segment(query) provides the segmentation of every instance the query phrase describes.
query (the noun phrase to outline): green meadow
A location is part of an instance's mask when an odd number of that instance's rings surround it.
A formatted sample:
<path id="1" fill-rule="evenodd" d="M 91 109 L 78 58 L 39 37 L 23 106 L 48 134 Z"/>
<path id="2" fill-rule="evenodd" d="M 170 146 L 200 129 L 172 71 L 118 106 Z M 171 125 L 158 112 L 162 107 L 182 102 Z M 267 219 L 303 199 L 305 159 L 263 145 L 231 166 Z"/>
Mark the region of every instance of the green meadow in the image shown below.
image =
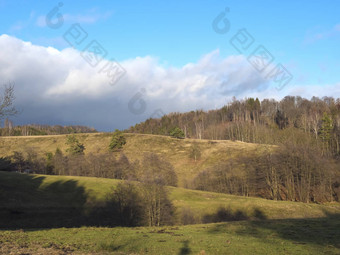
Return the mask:
<path id="1" fill-rule="evenodd" d="M 0 172 L 1 216 L 0 245 L 2 254 L 83 254 L 231 254 L 340 254 L 339 240 L 340 236 L 340 206 L 337 202 L 322 205 L 280 201 L 274 201 L 257 198 L 237 196 L 169 187 L 170 198 L 176 209 L 175 215 L 177 223 L 173 226 L 124 228 L 120 227 L 108 227 L 95 221 L 87 221 L 82 225 L 81 217 L 90 217 L 93 204 L 105 202 L 107 196 L 120 181 L 109 179 L 83 177 L 34 175 Z M 244 220 L 217 223 L 201 224 L 206 217 L 217 213 L 219 208 L 226 208 L 233 212 L 242 212 Z M 199 224 L 189 225 L 181 224 L 182 213 L 189 210 Z M 52 227 L 44 228 L 44 223 L 56 222 Z"/>

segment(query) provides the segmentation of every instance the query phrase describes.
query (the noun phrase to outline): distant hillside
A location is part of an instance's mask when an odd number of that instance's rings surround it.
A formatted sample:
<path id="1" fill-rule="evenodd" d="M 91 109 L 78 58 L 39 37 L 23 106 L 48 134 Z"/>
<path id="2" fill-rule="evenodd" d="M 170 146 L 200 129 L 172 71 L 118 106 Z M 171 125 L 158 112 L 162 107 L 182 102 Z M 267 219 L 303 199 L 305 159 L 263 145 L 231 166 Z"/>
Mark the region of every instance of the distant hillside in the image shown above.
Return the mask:
<path id="1" fill-rule="evenodd" d="M 169 185 L 193 189 L 237 195 L 253 196 L 277 200 L 312 202 L 326 202 L 339 201 L 340 195 L 340 179 L 339 162 L 321 155 L 319 151 L 300 144 L 289 143 L 280 146 L 239 142 L 240 141 L 216 140 L 179 139 L 167 136 L 125 133 L 127 142 L 121 150 L 113 152 L 108 151 L 112 133 L 95 133 L 93 134 L 77 134 L 73 136 L 85 147 L 84 155 L 73 155 L 68 152 L 67 135 L 0 137 L 0 169 L 5 170 L 15 169 L 21 172 L 25 171 L 31 173 L 97 177 L 121 179 L 126 180 L 142 180 L 150 170 L 155 172 L 151 176 L 159 175 Z"/>
<path id="2" fill-rule="evenodd" d="M 208 167 L 212 167 L 221 162 L 236 159 L 251 153 L 260 153 L 273 147 L 271 146 L 253 144 L 236 141 L 217 141 L 185 139 L 177 139 L 166 136 L 135 134 L 126 134 L 127 142 L 122 151 L 128 158 L 132 162 L 136 160 L 141 160 L 145 152 L 152 152 L 162 156 L 173 165 L 179 181 L 179 186 L 184 187 L 201 171 Z M 54 153 L 58 147 L 64 154 L 67 154 L 66 135 L 50 135 L 48 136 L 39 136 L 29 137 L 25 136 L 19 137 L 0 137 L 0 157 L 12 156 L 14 152 L 21 152 L 25 155 L 27 151 L 34 150 L 39 155 L 44 157 L 47 152 Z M 85 155 L 107 153 L 112 133 L 95 133 L 93 134 L 76 134 L 76 136 L 85 147 Z M 193 142 L 198 142 L 201 152 L 201 157 L 195 161 L 194 159 L 189 157 Z"/>

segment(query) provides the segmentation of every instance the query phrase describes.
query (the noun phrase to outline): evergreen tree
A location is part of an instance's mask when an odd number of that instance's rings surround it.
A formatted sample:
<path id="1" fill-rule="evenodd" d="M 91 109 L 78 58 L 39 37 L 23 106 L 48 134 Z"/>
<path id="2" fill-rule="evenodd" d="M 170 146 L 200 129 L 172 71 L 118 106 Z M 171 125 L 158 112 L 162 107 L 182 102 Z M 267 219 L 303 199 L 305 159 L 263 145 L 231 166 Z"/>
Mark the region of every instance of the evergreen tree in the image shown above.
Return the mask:
<path id="1" fill-rule="evenodd" d="M 323 143 L 323 153 L 326 152 L 328 152 L 331 146 L 331 134 L 333 129 L 332 120 L 330 116 L 325 112 L 322 119 L 322 122 L 320 130 L 320 138 L 322 139 Z"/>
<path id="2" fill-rule="evenodd" d="M 329 142 L 329 141 L 331 137 L 331 132 L 333 128 L 332 121 L 331 117 L 325 112 L 322 119 L 322 123 L 320 131 L 320 135 L 321 139 L 325 142 Z"/>
<path id="3" fill-rule="evenodd" d="M 109 145 L 109 150 L 112 151 L 121 149 L 126 143 L 126 139 L 122 131 L 116 129 L 114 133 L 113 134 L 111 141 Z"/>
<path id="4" fill-rule="evenodd" d="M 279 128 L 279 129 L 283 129 L 287 127 L 285 126 L 288 126 L 288 119 L 285 115 L 284 113 L 279 110 L 277 110 L 275 117 L 275 121 Z"/>
<path id="5" fill-rule="evenodd" d="M 170 132 L 170 136 L 177 138 L 184 138 L 185 136 L 184 132 L 183 131 L 183 130 L 178 127 L 173 128 Z"/>
<path id="6" fill-rule="evenodd" d="M 75 135 L 70 135 L 66 137 L 68 138 L 67 139 L 66 143 L 69 147 L 66 151 L 70 153 L 72 155 L 76 155 L 83 154 L 85 149 L 85 146 L 81 143 L 79 141 L 76 137 Z"/>

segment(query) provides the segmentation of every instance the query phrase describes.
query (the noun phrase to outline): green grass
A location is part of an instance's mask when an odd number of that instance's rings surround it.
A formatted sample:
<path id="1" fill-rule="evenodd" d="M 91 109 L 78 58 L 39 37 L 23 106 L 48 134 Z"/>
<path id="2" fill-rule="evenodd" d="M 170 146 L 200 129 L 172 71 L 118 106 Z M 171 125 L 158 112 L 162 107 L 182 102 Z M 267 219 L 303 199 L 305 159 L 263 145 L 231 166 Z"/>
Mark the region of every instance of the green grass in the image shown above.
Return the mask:
<path id="1" fill-rule="evenodd" d="M 286 220 L 245 221 L 200 225 L 193 225 L 173 227 L 151 228 L 147 227 L 129 228 L 82 228 L 14 231 L 0 231 L 1 250 L 4 254 L 10 251 L 16 254 L 26 253 L 61 254 L 67 253 L 118 254 L 212 254 L 340 254 L 340 219 L 329 217 L 320 219 Z"/>
<path id="2" fill-rule="evenodd" d="M 0 172 L 0 208 L 5 216 L 7 226 L 10 225 L 9 221 L 13 215 L 12 214 L 23 212 L 27 213 L 32 212 L 29 216 L 21 218 L 15 221 L 15 227 L 25 226 L 27 219 L 33 220 L 38 213 L 40 222 L 45 218 L 47 223 L 49 215 L 56 217 L 58 211 L 61 219 L 63 213 L 67 213 L 70 208 L 76 210 L 75 219 L 80 215 L 89 211 L 94 204 L 101 204 L 106 200 L 107 196 L 120 181 L 111 179 L 87 177 L 61 176 L 33 175 L 3 172 Z M 237 196 L 210 192 L 198 191 L 181 188 L 168 187 L 169 192 L 169 196 L 176 208 L 176 223 L 180 223 L 184 211 L 189 211 L 196 220 L 195 222 L 201 222 L 204 217 L 211 214 L 216 214 L 219 208 L 229 208 L 233 212 L 240 211 L 245 214 L 248 218 L 255 218 L 254 214 L 256 210 L 261 212 L 266 219 L 274 219 L 311 218 L 325 217 L 329 214 L 340 214 L 340 203 L 331 203 L 324 205 L 282 201 L 275 201 L 258 198 Z"/>
<path id="3" fill-rule="evenodd" d="M 120 180 L 85 177 L 30 175 L 14 173 L 0 172 L 0 235 L 0 254 L 62 254 L 66 253 L 117 254 L 340 254 L 340 207 L 339 203 L 323 205 L 281 201 L 272 201 L 259 198 L 251 198 L 169 187 L 170 197 L 176 208 L 176 216 L 179 223 L 182 210 L 189 208 L 196 218 L 215 213 L 219 207 L 229 208 L 233 211 L 242 210 L 251 220 L 222 223 L 172 226 L 155 228 L 149 227 L 127 228 L 117 227 L 113 228 L 103 227 L 98 227 L 90 221 L 82 227 L 37 229 L 24 226 L 40 226 L 45 222 L 63 222 L 68 226 L 77 225 L 82 226 L 81 218 L 88 213 L 87 208 L 92 206 L 93 202 L 104 201 L 107 195 Z M 266 220 L 254 220 L 253 214 L 255 209 L 259 210 L 266 216 Z M 26 213 L 17 215 L 20 210 Z M 20 230 L 10 230 L 12 228 Z"/>
<path id="4" fill-rule="evenodd" d="M 110 211 L 96 211 L 100 206 L 104 206 L 107 196 L 120 181 L 100 178 L 64 176 L 29 175 L 16 173 L 0 172 L 0 254 L 85 254 L 262 254 L 340 254 L 340 203 L 311 204 L 283 201 L 276 201 L 254 198 L 168 187 L 169 196 L 175 207 L 175 226 L 155 228 L 146 227 L 130 228 L 117 227 L 113 228 L 105 227 L 110 225 Z M 198 141 L 202 151 L 202 158 L 196 162 L 188 157 L 193 140 L 187 139 L 175 139 L 163 136 L 132 134 L 126 134 L 127 144 L 123 150 L 130 160 L 140 160 L 145 152 L 153 152 L 165 157 L 172 163 L 179 178 L 179 185 L 183 187 L 201 170 L 224 160 L 232 160 L 253 152 L 259 153 L 274 147 L 269 146 L 228 141 Z M 67 147 L 65 134 L 56 136 L 24 137 L 0 137 L 0 157 L 12 155 L 14 151 L 24 151 L 31 148 L 37 151 L 40 156 L 48 152 L 53 152 L 59 147 L 64 153 Z M 190 214 L 198 223 L 209 217 L 216 214 L 219 208 L 226 208 L 233 213 L 241 212 L 249 220 L 209 224 L 181 225 L 183 215 Z M 110 141 L 111 133 L 101 134 L 77 134 L 78 139 L 86 146 L 86 153 L 101 153 L 106 152 Z M 261 219 L 255 215 L 260 211 Z"/>
<path id="5" fill-rule="evenodd" d="M 131 161 L 137 160 L 141 160 L 145 152 L 153 152 L 165 157 L 174 167 L 178 176 L 179 186 L 184 187 L 196 176 L 199 171 L 223 161 L 234 159 L 252 152 L 260 152 L 268 148 L 272 148 L 272 146 L 261 145 L 241 142 L 237 141 L 214 141 L 186 139 L 177 139 L 165 136 L 142 134 L 129 134 L 125 134 L 128 143 L 124 146 L 123 151 Z M 50 136 L 32 136 L 10 137 L 0 137 L 0 157 L 9 156 L 13 155 L 14 151 L 24 152 L 28 149 L 34 149 L 39 155 L 44 156 L 46 152 L 50 152 L 54 153 L 57 148 L 66 154 L 67 145 L 65 144 L 66 140 L 66 135 L 52 135 Z M 94 154 L 107 152 L 112 133 L 91 133 L 89 134 L 75 134 L 79 141 L 85 145 L 85 154 L 92 153 Z M 202 152 L 202 156 L 200 160 L 195 161 L 189 157 L 191 146 L 194 141 L 198 143 Z"/>

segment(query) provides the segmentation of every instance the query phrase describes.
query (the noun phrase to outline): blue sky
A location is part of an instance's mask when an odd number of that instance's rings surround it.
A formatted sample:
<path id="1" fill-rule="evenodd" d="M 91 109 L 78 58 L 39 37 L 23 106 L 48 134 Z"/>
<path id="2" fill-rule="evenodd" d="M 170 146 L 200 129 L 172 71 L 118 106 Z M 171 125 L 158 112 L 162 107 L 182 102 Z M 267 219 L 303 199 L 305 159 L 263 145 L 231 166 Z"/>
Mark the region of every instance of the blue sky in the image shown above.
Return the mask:
<path id="1" fill-rule="evenodd" d="M 66 76 L 64 80 L 48 84 L 49 77 L 39 77 L 47 82 L 36 88 L 42 94 L 51 96 L 46 102 L 56 101 L 51 109 L 55 109 L 61 96 L 80 103 L 73 107 L 79 107 L 84 104 L 101 104 L 96 100 L 117 102 L 114 107 L 126 107 L 130 99 L 143 88 L 146 92 L 144 100 L 150 108 L 142 114 L 133 114 L 129 117 L 118 116 L 119 121 L 105 121 L 100 126 L 96 111 L 92 113 L 96 118 L 90 120 L 74 117 L 79 113 L 79 109 L 69 116 L 61 113 L 58 119 L 46 118 L 52 114 L 33 115 L 33 109 L 25 105 L 24 93 L 17 93 L 20 106 L 27 109 L 28 116 L 15 118 L 18 123 L 45 121 L 49 123 L 61 122 L 67 124 L 90 124 L 100 129 L 107 130 L 116 127 L 125 128 L 150 116 L 153 109 L 163 108 L 163 112 L 178 111 L 200 108 L 212 108 L 220 106 L 233 96 L 242 97 L 252 96 L 281 98 L 288 94 L 299 94 L 306 97 L 325 95 L 339 97 L 340 43 L 340 1 L 334 1 L 92 1 L 64 1 L 59 11 L 65 21 L 58 30 L 46 26 L 45 17 L 60 2 L 48 1 L 0 1 L 0 35 L 9 35 L 3 38 L 3 57 L 8 57 L 6 47 L 23 44 L 11 52 L 19 54 L 25 46 L 25 53 L 15 57 L 18 61 L 31 61 L 27 66 L 41 63 L 35 57 L 24 55 L 36 45 L 49 56 L 40 61 L 54 62 L 56 53 L 51 54 L 47 47 L 55 48 L 62 55 L 55 65 L 68 66 L 69 70 L 52 73 L 57 77 Z M 108 90 L 102 89 L 103 93 L 93 93 L 105 87 L 97 80 L 90 78 L 92 92 L 87 93 L 69 89 L 82 87 L 76 84 L 79 79 L 70 76 L 71 70 L 85 70 L 67 50 L 70 46 L 63 38 L 63 34 L 75 23 L 79 23 L 88 34 L 87 42 L 76 48 L 79 52 L 93 39 L 97 40 L 108 53 L 107 59 L 115 58 L 126 70 L 125 78 L 120 81 L 121 88 L 129 86 L 129 90 L 117 89 L 118 97 L 112 90 L 112 98 L 108 99 Z M 276 91 L 272 89 L 271 81 L 257 77 L 254 69 L 246 59 L 259 45 L 263 45 L 274 58 L 273 66 L 281 62 L 293 77 L 284 90 Z M 243 27 L 255 40 L 251 47 L 241 54 L 228 42 Z M 17 81 L 15 73 L 1 72 L 2 79 L 15 81 L 18 90 L 30 92 L 23 87 L 29 86 L 28 81 L 33 82 L 31 74 L 24 77 L 25 69 L 16 68 L 21 78 Z M 223 34 L 216 33 L 212 26 L 213 20 L 228 7 L 229 9 L 224 18 L 230 23 L 230 30 Z M 234 81 L 234 85 L 220 89 L 226 81 Z M 176 85 L 168 91 L 165 79 Z M 170 99 L 169 91 L 179 92 Z M 162 105 L 164 95 L 169 101 L 166 105 Z M 45 73 L 49 73 L 53 67 L 46 67 Z M 181 90 L 182 84 L 187 84 L 186 91 Z M 7 65 L 17 65 L 9 61 L 2 63 Z M 72 56 L 72 60 L 65 60 L 66 56 Z M 222 72 L 226 64 L 229 71 Z M 216 90 L 212 90 L 212 84 L 216 84 Z M 161 87 L 165 90 L 161 92 L 156 83 Z M 30 42 L 32 46 L 27 46 L 24 42 Z M 186 77 L 188 66 L 191 71 Z M 72 97 L 64 91 L 71 91 Z M 109 116 L 98 114 L 105 119 Z M 239 80 L 243 77 L 250 77 L 245 80 Z M 95 101 L 93 94 L 98 94 Z"/>

